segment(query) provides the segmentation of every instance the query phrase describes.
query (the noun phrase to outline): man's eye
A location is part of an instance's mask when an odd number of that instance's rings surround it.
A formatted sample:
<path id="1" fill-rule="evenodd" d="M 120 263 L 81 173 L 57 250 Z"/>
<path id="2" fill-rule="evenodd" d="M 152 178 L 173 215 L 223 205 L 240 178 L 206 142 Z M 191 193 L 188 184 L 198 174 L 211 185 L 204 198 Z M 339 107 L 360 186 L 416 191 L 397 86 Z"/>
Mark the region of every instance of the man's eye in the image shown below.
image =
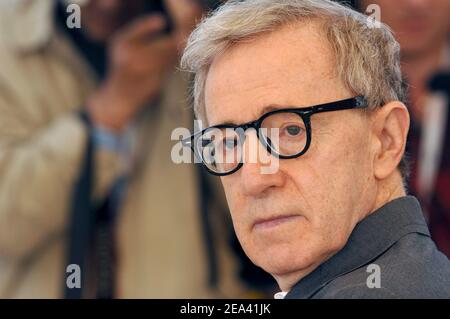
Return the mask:
<path id="1" fill-rule="evenodd" d="M 303 128 L 297 125 L 290 125 L 286 127 L 284 129 L 288 136 L 294 137 L 299 135 L 303 132 Z"/>

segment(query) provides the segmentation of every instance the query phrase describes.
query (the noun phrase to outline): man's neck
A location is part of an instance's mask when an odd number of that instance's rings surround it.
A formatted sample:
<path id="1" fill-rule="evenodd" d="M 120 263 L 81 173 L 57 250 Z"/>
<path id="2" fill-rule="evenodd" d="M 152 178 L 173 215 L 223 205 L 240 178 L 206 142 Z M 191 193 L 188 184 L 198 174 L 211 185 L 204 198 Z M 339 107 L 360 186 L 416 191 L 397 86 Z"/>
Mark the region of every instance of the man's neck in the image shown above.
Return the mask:
<path id="1" fill-rule="evenodd" d="M 289 292 L 298 282 L 316 269 L 322 263 L 326 260 L 332 256 L 326 256 L 325 258 L 321 258 L 319 263 L 315 263 L 303 269 L 295 271 L 289 274 L 284 274 L 281 276 L 273 275 L 278 284 L 280 288 L 283 292 Z"/>
<path id="2" fill-rule="evenodd" d="M 379 183 L 376 197 L 368 212 L 360 216 L 360 221 L 376 211 L 386 204 L 396 199 L 406 196 L 406 193 L 402 177 L 399 171 L 396 171 L 388 178 Z M 318 263 L 312 264 L 306 268 L 288 274 L 284 274 L 281 276 L 273 275 L 279 286 L 282 291 L 286 292 L 290 291 L 292 287 L 322 264 L 325 261 L 332 257 L 334 254 L 323 256 Z"/>
<path id="3" fill-rule="evenodd" d="M 391 177 L 385 180 L 380 182 L 378 186 L 378 190 L 377 195 L 371 210 L 365 217 L 373 213 L 379 209 L 386 204 L 396 199 L 403 197 L 407 195 L 404 184 L 402 176 L 399 172 L 395 172 Z"/>

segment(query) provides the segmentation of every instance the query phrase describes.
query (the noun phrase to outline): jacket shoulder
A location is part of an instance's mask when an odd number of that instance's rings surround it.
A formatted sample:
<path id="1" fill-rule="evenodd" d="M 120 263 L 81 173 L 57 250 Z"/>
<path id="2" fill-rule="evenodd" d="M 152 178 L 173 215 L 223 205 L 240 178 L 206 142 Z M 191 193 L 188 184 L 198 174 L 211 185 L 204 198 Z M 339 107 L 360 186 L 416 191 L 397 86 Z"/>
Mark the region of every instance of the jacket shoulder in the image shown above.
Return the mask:
<path id="1" fill-rule="evenodd" d="M 318 292 L 315 297 L 324 298 L 445 298 L 450 298 L 450 262 L 445 255 L 438 251 L 434 243 L 429 237 L 416 233 L 411 233 L 402 238 L 379 257 L 367 264 L 351 272 L 336 278 Z"/>

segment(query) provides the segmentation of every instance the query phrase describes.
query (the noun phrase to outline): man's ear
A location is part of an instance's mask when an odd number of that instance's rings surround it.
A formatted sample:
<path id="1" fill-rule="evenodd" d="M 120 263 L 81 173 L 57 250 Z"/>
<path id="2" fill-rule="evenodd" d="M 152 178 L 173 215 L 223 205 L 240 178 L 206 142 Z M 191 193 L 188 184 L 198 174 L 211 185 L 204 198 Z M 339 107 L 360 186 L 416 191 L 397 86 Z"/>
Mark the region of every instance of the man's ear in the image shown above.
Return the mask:
<path id="1" fill-rule="evenodd" d="M 409 113 L 405 105 L 399 101 L 394 101 L 387 104 L 377 110 L 373 115 L 373 131 L 376 144 L 373 164 L 375 177 L 380 180 L 386 178 L 396 170 L 405 152 L 406 144 L 410 123 L 410 118 Z"/>

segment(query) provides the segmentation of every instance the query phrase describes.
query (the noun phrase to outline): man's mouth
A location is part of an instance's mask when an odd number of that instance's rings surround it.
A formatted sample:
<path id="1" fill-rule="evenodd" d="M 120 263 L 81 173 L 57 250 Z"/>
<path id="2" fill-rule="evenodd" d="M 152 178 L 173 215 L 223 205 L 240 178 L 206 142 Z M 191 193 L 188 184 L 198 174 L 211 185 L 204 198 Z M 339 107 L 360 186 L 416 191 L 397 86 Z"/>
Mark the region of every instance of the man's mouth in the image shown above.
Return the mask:
<path id="1" fill-rule="evenodd" d="M 261 218 L 256 220 L 253 225 L 253 229 L 256 230 L 261 230 L 270 229 L 286 223 L 291 222 L 297 219 L 303 217 L 300 215 L 277 215 L 279 216 L 274 216 L 266 218 Z"/>

